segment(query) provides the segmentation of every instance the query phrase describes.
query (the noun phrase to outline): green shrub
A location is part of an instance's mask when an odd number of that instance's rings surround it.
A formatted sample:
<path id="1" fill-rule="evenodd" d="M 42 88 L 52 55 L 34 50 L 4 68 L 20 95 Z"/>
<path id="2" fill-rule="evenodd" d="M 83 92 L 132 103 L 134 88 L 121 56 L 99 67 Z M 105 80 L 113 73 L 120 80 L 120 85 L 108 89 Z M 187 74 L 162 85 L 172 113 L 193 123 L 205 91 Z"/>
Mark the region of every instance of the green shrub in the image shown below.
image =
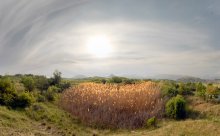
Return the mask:
<path id="1" fill-rule="evenodd" d="M 157 125 L 157 121 L 156 117 L 151 117 L 153 118 L 149 118 L 146 122 L 146 127 L 156 127 Z"/>
<path id="2" fill-rule="evenodd" d="M 218 98 L 218 96 L 220 93 L 219 89 L 217 89 L 219 88 L 211 84 L 210 84 L 207 86 L 206 93 L 208 97 L 208 99 L 213 99 Z"/>
<path id="3" fill-rule="evenodd" d="M 27 91 L 33 91 L 35 87 L 35 83 L 32 77 L 30 76 L 24 76 L 21 81 L 21 83 L 23 83 Z"/>
<path id="4" fill-rule="evenodd" d="M 59 85 L 56 85 L 57 89 L 58 87 L 58 92 L 60 93 L 64 91 L 66 89 L 67 89 L 71 87 L 71 83 L 67 81 L 64 82 L 63 80 Z"/>
<path id="5" fill-rule="evenodd" d="M 12 82 L 9 78 L 2 78 L 4 79 L 0 79 L 0 105 L 4 105 L 8 107 L 15 108 L 24 108 L 31 105 L 31 104 L 33 100 L 33 99 L 30 95 L 29 93 L 24 93 L 18 94 L 15 90 L 14 84 Z"/>
<path id="6" fill-rule="evenodd" d="M 112 83 L 122 83 L 122 81 L 123 81 L 121 77 L 119 77 L 115 76 L 111 78 L 109 82 Z"/>
<path id="7" fill-rule="evenodd" d="M 29 93 L 24 92 L 20 94 L 14 99 L 14 100 L 12 105 L 10 105 L 14 108 L 19 108 L 17 107 L 21 108 L 24 108 L 30 106 L 34 100 Z"/>
<path id="8" fill-rule="evenodd" d="M 61 89 L 55 86 L 50 86 L 47 91 L 45 95 L 47 100 L 49 101 L 53 101 L 57 98 L 57 94 L 59 91 Z"/>
<path id="9" fill-rule="evenodd" d="M 201 82 L 197 84 L 196 87 L 196 95 L 204 98 L 205 100 L 206 96 L 206 88 Z"/>
<path id="10" fill-rule="evenodd" d="M 171 97 L 175 97 L 178 93 L 178 90 L 173 86 L 167 86 L 162 88 L 162 92 L 163 96 L 167 96 L 171 98 Z"/>
<path id="11" fill-rule="evenodd" d="M 14 85 L 10 79 L 8 78 L 3 78 L 1 79 L 0 80 L 0 105 L 4 105 L 9 106 L 12 104 L 14 100 L 17 96 Z"/>
<path id="12" fill-rule="evenodd" d="M 34 79 L 37 90 L 38 88 L 40 91 L 47 90 L 49 88 L 50 84 L 49 79 L 48 79 L 44 76 L 35 76 Z"/>
<path id="13" fill-rule="evenodd" d="M 46 102 L 46 100 L 45 96 L 39 94 L 37 98 L 37 102 Z"/>
<path id="14" fill-rule="evenodd" d="M 190 85 L 192 84 L 187 83 L 189 84 L 179 83 L 178 86 L 178 94 L 183 95 L 189 95 L 194 94 L 192 92 L 194 91 L 192 87 L 194 87 Z"/>
<path id="15" fill-rule="evenodd" d="M 184 119 L 186 116 L 186 102 L 182 96 L 181 95 L 177 95 L 177 96 L 170 99 L 166 104 L 166 115 L 171 118 L 176 119 Z"/>
<path id="16" fill-rule="evenodd" d="M 135 84 L 135 81 L 137 80 L 131 79 L 125 79 L 123 80 L 124 84 Z"/>

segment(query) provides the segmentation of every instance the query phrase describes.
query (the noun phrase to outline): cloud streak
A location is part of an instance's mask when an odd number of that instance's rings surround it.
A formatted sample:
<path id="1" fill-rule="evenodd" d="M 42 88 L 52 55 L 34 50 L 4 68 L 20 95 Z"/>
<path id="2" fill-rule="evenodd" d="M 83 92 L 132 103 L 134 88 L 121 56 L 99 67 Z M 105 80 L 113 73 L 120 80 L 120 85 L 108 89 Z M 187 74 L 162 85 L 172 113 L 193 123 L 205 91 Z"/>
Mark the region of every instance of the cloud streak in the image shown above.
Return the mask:
<path id="1" fill-rule="evenodd" d="M 6 1 L 0 0 L 0 73 L 41 73 L 49 76 L 54 69 L 60 69 L 68 78 L 78 74 L 97 75 L 107 75 L 111 73 L 125 75 L 135 75 L 172 74 L 182 74 L 199 76 L 214 75 L 219 73 L 220 64 L 219 60 L 220 48 L 219 44 L 220 26 L 219 11 L 217 7 L 218 1 L 201 1 L 199 4 L 192 1 L 178 1 L 168 0 L 165 2 L 137 0 L 139 1 L 127 0 L 116 1 L 98 0 L 91 1 L 85 0 L 46 0 L 48 1 L 40 0 L 36 1 L 22 0 L 21 1 L 11 0 Z M 114 50 L 110 57 L 103 59 L 98 59 L 86 52 L 85 43 L 89 36 L 103 34 L 108 36 Z"/>

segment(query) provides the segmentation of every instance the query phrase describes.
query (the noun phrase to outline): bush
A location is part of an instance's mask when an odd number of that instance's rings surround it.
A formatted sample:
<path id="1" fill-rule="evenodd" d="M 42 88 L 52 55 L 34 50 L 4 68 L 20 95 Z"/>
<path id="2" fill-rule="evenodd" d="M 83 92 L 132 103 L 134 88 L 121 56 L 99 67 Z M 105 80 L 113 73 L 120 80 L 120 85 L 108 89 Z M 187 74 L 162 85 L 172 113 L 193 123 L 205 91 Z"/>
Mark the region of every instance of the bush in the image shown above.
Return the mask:
<path id="1" fill-rule="evenodd" d="M 156 117 L 151 117 L 153 118 L 149 118 L 146 123 L 146 127 L 156 127 L 157 125 L 157 121 Z"/>
<path id="2" fill-rule="evenodd" d="M 114 76 L 116 77 L 112 77 L 109 82 L 112 83 L 122 83 L 123 79 L 122 81 L 122 78 L 118 77 Z"/>
<path id="3" fill-rule="evenodd" d="M 49 88 L 50 84 L 49 79 L 48 79 L 44 76 L 35 76 L 34 78 L 35 84 L 37 89 L 42 90 L 40 91 L 47 90 Z"/>
<path id="4" fill-rule="evenodd" d="M 182 96 L 181 95 L 177 95 L 177 96 L 170 99 L 166 104 L 166 115 L 171 118 L 176 119 L 184 119 L 186 116 L 186 102 Z"/>
<path id="5" fill-rule="evenodd" d="M 192 87 L 194 87 L 190 85 L 192 84 L 187 83 L 189 84 L 179 83 L 178 86 L 178 94 L 183 95 L 191 95 L 193 91 L 194 91 Z"/>
<path id="6" fill-rule="evenodd" d="M 24 92 L 22 93 L 15 98 L 12 105 L 10 105 L 14 108 L 19 108 L 17 107 L 21 108 L 24 108 L 30 106 L 34 100 L 29 93 L 26 93 Z"/>
<path id="7" fill-rule="evenodd" d="M 12 82 L 9 78 L 3 78 L 1 79 L 0 80 L 0 105 L 3 105 L 10 106 L 13 102 L 17 95 L 15 89 L 15 88 Z"/>
<path id="8" fill-rule="evenodd" d="M 219 88 L 211 84 L 210 83 L 207 87 L 206 94 L 208 95 L 208 99 L 213 99 L 218 98 L 218 96 L 220 93 L 219 89 L 217 89 Z"/>
<path id="9" fill-rule="evenodd" d="M 61 89 L 55 86 L 50 86 L 47 91 L 45 95 L 48 101 L 54 101 L 56 99 L 57 95 L 57 94 L 59 91 Z"/>
<path id="10" fill-rule="evenodd" d="M 23 83 L 27 91 L 33 91 L 35 87 L 35 83 L 32 77 L 30 76 L 24 76 L 21 81 L 21 83 Z"/>
<path id="11" fill-rule="evenodd" d="M 4 79 L 0 79 L 0 105 L 4 105 L 8 107 L 15 108 L 24 108 L 31 105 L 31 104 L 33 100 L 33 98 L 28 94 L 30 93 L 24 93 L 18 94 L 15 90 L 14 84 L 13 84 L 11 80 L 7 78 L 2 78 Z"/>
<path id="12" fill-rule="evenodd" d="M 206 96 L 206 88 L 201 82 L 197 84 L 196 87 L 196 95 L 204 98 L 205 100 Z"/>
<path id="13" fill-rule="evenodd" d="M 162 88 L 162 92 L 163 96 L 168 96 L 169 98 L 174 97 L 178 94 L 178 91 L 176 87 L 171 85 L 169 86 L 163 86 Z"/>
<path id="14" fill-rule="evenodd" d="M 58 88 L 58 92 L 61 93 L 66 89 L 70 88 L 71 87 L 71 83 L 66 81 L 67 82 L 62 82 L 58 85 L 55 86 Z"/>
<path id="15" fill-rule="evenodd" d="M 132 79 L 125 79 L 123 80 L 124 84 L 135 84 L 136 80 Z"/>

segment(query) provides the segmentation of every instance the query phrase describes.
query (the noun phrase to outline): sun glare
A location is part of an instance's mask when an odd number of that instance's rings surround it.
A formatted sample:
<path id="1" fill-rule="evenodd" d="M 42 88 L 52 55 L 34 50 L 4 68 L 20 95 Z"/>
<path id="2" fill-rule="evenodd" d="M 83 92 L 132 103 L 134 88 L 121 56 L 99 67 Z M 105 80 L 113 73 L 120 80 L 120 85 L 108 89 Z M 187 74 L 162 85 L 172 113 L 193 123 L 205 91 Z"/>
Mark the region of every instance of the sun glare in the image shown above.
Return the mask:
<path id="1" fill-rule="evenodd" d="M 87 47 L 88 53 L 96 57 L 101 58 L 108 57 L 110 54 L 112 50 L 112 48 L 110 44 L 110 41 L 108 37 L 104 35 L 95 35 L 97 36 L 93 36 L 88 39 L 87 43 Z"/>

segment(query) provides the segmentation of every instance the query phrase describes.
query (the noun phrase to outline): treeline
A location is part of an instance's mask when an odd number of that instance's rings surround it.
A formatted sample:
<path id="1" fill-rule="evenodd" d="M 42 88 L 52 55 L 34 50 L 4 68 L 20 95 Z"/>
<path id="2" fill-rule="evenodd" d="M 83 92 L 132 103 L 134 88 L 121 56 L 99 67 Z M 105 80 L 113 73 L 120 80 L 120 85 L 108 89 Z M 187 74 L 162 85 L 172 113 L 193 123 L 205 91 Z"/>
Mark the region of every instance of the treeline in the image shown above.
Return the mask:
<path id="1" fill-rule="evenodd" d="M 24 108 L 30 106 L 32 103 L 37 102 L 55 101 L 56 99 L 62 91 L 71 86 L 70 82 L 64 81 L 63 81 L 61 76 L 61 72 L 60 72 L 56 70 L 53 74 L 53 78 L 48 78 L 45 76 L 43 76 L 28 74 L 25 75 L 17 74 L 13 76 L 9 75 L 4 76 L 0 76 L 0 105 L 6 106 L 10 108 Z"/>
<path id="2" fill-rule="evenodd" d="M 143 81 L 139 79 L 132 79 L 124 77 L 114 76 L 110 78 L 100 77 L 91 77 L 80 79 L 75 79 L 75 81 L 84 82 L 89 82 L 100 83 L 104 84 L 108 83 L 123 84 L 135 84 L 137 82 Z"/>
<path id="3" fill-rule="evenodd" d="M 178 94 L 181 95 L 195 95 L 201 97 L 205 100 L 209 101 L 214 100 L 219 98 L 220 93 L 220 89 L 217 85 L 209 83 L 210 84 L 207 84 L 199 82 L 195 83 L 191 82 L 185 83 L 181 82 L 169 81 L 161 81 L 162 88 L 162 92 L 164 96 L 171 97 L 177 96 Z"/>
<path id="4" fill-rule="evenodd" d="M 191 82 L 187 83 L 171 81 L 166 80 L 168 81 L 159 81 L 159 85 L 160 84 L 163 97 L 166 99 L 165 110 L 166 113 L 165 113 L 167 117 L 175 119 L 183 119 L 189 116 L 190 116 L 190 109 L 187 108 L 187 102 L 185 98 L 189 96 L 195 96 L 200 97 L 208 102 L 212 102 L 219 103 L 220 101 L 220 89 L 217 85 L 211 84 L 205 84 L 200 82 L 196 83 Z"/>

